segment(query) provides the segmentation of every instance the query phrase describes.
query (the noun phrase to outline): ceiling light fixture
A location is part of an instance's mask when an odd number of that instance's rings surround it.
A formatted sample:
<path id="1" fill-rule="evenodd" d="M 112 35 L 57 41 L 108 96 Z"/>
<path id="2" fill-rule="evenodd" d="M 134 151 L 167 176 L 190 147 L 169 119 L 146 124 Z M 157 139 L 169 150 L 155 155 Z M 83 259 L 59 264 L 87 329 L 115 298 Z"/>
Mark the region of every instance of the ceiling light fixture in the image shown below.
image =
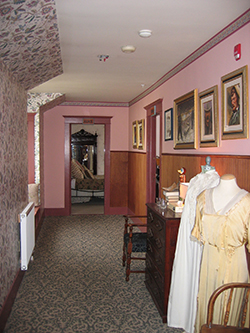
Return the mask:
<path id="1" fill-rule="evenodd" d="M 121 47 L 122 52 L 127 53 L 132 53 L 137 49 L 135 47 L 131 45 L 129 45 Z"/>
<path id="2" fill-rule="evenodd" d="M 152 35 L 152 31 L 147 29 L 143 29 L 138 32 L 139 36 L 143 38 L 147 38 L 151 36 Z"/>

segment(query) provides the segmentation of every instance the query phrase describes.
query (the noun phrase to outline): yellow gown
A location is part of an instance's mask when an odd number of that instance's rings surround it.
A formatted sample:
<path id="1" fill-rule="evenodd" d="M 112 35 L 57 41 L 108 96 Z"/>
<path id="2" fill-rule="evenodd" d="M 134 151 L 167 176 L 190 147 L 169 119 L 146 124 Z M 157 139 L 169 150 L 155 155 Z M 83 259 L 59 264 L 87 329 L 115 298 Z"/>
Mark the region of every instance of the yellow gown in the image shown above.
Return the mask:
<path id="1" fill-rule="evenodd" d="M 203 244 L 203 251 L 201 265 L 199 287 L 197 302 L 197 311 L 195 327 L 195 332 L 199 332 L 202 325 L 206 323 L 207 315 L 207 307 L 210 296 L 215 289 L 224 284 L 231 282 L 249 282 L 249 276 L 245 249 L 245 245 L 250 237 L 250 229 L 249 225 L 250 219 L 250 193 L 242 189 L 220 212 L 215 212 L 212 199 L 213 188 L 201 193 L 197 198 L 196 215 L 196 219 L 194 227 L 191 234 Z M 225 305 L 226 296 L 225 294 L 215 306 L 213 323 L 221 323 L 221 310 Z M 231 326 L 236 319 L 232 317 L 230 321 Z M 238 311 L 234 311 L 235 318 Z"/>

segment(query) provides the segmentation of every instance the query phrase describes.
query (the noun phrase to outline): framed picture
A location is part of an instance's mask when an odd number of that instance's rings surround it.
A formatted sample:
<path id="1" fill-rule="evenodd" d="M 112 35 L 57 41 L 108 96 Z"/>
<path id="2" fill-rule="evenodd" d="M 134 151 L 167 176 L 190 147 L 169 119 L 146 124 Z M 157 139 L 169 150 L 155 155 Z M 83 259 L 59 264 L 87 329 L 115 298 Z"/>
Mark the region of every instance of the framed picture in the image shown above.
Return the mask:
<path id="1" fill-rule="evenodd" d="M 247 65 L 241 68 L 224 76 L 221 78 L 222 92 L 222 140 L 231 139 L 248 138 L 248 114 L 247 85 L 248 85 L 247 78 Z"/>
<path id="2" fill-rule="evenodd" d="M 218 86 L 216 85 L 200 93 L 199 94 L 200 116 L 200 147 L 213 147 L 218 146 L 218 141 L 219 143 L 218 136 Z"/>
<path id="3" fill-rule="evenodd" d="M 137 148 L 140 149 L 144 149 L 144 119 L 143 119 L 139 121 L 138 122 L 137 139 Z"/>
<path id="4" fill-rule="evenodd" d="M 180 97 L 174 101 L 174 149 L 196 149 L 198 141 L 197 137 L 198 119 L 197 114 L 198 90 L 196 89 Z"/>
<path id="5" fill-rule="evenodd" d="M 137 121 L 134 121 L 132 124 L 132 136 L 133 148 L 137 148 L 137 128 L 138 126 Z"/>
<path id="6" fill-rule="evenodd" d="M 165 141 L 172 140 L 173 140 L 173 108 L 169 108 L 171 109 L 166 110 L 164 114 L 164 129 Z"/>

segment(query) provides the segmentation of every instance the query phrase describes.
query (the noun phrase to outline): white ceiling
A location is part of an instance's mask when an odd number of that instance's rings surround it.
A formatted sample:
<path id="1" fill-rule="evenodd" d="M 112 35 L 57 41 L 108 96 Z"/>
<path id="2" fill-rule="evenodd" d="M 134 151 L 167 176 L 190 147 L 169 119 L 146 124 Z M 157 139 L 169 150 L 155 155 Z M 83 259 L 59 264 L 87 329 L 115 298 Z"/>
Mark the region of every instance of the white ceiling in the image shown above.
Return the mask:
<path id="1" fill-rule="evenodd" d="M 117 102 L 129 102 L 151 86 L 169 71 L 198 48 L 250 8 L 250 0 L 108 0 L 56 0 L 56 6 L 63 66 L 63 74 L 31 90 L 33 92 L 58 92 L 66 94 L 66 101 Z M 137 50 L 131 54 L 124 54 L 121 50 L 121 46 L 133 44 Z M 148 38 L 140 38 L 137 32 L 142 29 L 152 29 L 152 36 Z M 106 61 L 99 61 L 98 55 L 110 55 Z"/>

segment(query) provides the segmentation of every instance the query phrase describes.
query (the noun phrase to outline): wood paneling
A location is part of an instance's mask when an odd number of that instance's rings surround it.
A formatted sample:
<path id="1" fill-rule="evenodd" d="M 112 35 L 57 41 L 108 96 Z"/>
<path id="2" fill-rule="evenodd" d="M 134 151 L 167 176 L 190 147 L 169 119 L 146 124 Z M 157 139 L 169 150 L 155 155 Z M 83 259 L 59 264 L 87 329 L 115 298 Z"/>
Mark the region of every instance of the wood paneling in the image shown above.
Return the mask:
<path id="1" fill-rule="evenodd" d="M 110 153 L 110 207 L 128 207 L 128 152 L 114 151 Z"/>
<path id="2" fill-rule="evenodd" d="M 206 164 L 205 160 L 207 156 L 211 156 L 211 165 L 215 167 L 217 172 L 221 176 L 224 174 L 231 174 L 235 175 L 239 187 L 243 188 L 250 192 L 250 175 L 248 171 L 250 170 L 250 156 L 226 155 L 190 155 L 168 154 L 162 155 L 161 174 L 161 186 L 170 186 L 174 182 L 178 182 L 179 175 L 177 170 L 182 167 L 186 167 L 186 177 L 187 181 L 191 181 L 189 180 L 196 175 L 201 172 L 201 166 Z"/>
<path id="3" fill-rule="evenodd" d="M 146 215 L 146 153 L 130 152 L 129 155 L 128 181 L 128 205 L 129 211 L 137 215 Z"/>

